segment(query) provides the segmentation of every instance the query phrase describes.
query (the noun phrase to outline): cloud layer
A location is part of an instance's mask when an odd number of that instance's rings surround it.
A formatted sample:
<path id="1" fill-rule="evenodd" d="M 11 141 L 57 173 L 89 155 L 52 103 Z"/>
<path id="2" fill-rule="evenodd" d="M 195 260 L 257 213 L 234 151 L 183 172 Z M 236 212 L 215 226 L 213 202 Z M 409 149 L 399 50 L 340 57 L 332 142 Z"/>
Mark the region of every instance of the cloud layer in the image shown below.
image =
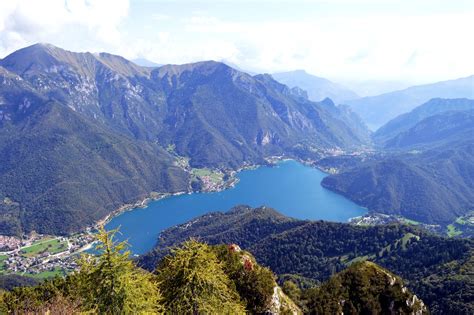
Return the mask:
<path id="1" fill-rule="evenodd" d="M 117 26 L 128 14 L 129 0 L 102 0 L 98 1 L 78 0 L 45 0 L 41 1 L 29 0 L 9 0 L 0 2 L 0 51 L 3 55 L 21 47 L 38 42 L 50 42 L 63 43 L 70 48 L 80 49 L 84 47 L 104 47 L 120 45 L 122 38 Z"/>
<path id="2" fill-rule="evenodd" d="M 70 50 L 107 51 L 120 54 L 130 58 L 143 57 L 159 63 L 182 63 L 208 59 L 226 60 L 249 70 L 274 72 L 302 68 L 319 75 L 343 80 L 374 79 L 426 82 L 466 76 L 474 73 L 474 42 L 470 37 L 474 24 L 474 5 L 465 5 L 456 10 L 447 2 L 417 0 L 409 1 L 384 0 L 385 10 L 380 1 L 365 0 L 357 1 L 339 0 L 331 6 L 324 1 L 279 2 L 278 10 L 269 5 L 258 8 L 254 2 L 199 2 L 135 1 L 130 3 L 126 0 L 20 0 L 0 2 L 0 56 L 19 48 L 37 42 L 50 42 Z M 446 5 L 434 11 L 433 5 Z"/>

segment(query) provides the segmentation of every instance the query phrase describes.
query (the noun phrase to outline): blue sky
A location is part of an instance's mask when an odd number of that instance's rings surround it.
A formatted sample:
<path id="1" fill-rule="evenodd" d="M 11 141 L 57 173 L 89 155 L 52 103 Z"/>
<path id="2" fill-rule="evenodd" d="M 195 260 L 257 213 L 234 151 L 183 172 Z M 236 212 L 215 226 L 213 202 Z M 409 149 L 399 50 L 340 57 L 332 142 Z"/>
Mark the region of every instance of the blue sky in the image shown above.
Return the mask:
<path id="1" fill-rule="evenodd" d="M 244 1 L 219 1 L 85 0 L 1 1 L 0 8 L 0 56 L 4 56 L 16 49 L 37 42 L 47 42 L 74 51 L 106 51 L 132 58 L 143 57 L 158 63 L 183 63 L 209 59 L 224 60 L 250 70 L 260 72 L 271 72 L 302 69 L 314 74 L 340 81 L 363 80 L 390 80 L 423 83 L 455 78 L 474 74 L 474 44 L 471 36 L 474 25 L 474 1 L 454 0 L 384 0 Z"/>

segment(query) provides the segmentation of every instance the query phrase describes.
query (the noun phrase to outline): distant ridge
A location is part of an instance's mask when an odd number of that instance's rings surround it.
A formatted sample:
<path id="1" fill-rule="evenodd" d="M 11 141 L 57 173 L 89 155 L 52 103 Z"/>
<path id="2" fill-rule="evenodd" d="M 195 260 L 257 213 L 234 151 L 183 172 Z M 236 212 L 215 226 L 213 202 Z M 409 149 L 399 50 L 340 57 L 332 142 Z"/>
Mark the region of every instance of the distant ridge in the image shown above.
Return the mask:
<path id="1" fill-rule="evenodd" d="M 383 94 L 376 96 L 364 97 L 359 99 L 351 100 L 346 102 L 366 123 L 370 128 L 375 130 L 394 118 L 401 114 L 406 113 L 418 106 L 434 98 L 463 98 L 474 99 L 474 75 L 458 79 L 445 81 L 429 84 L 410 87 L 406 89 Z"/>
<path id="2" fill-rule="evenodd" d="M 447 111 L 451 111 L 474 110 L 474 100 L 470 100 L 465 98 L 451 99 L 447 99 L 435 98 L 417 107 L 410 112 L 399 116 L 393 119 L 383 126 L 379 128 L 374 135 L 374 139 L 379 143 L 382 143 L 415 126 L 424 119 L 437 114 L 440 114 Z"/>
<path id="3" fill-rule="evenodd" d="M 145 67 L 159 67 L 163 65 L 161 64 L 159 64 L 144 58 L 134 58 L 136 59 L 132 59 L 131 61 L 140 66 Z"/>
<path id="4" fill-rule="evenodd" d="M 308 92 L 309 99 L 313 101 L 321 101 L 326 98 L 331 98 L 336 104 L 340 104 L 345 101 L 359 98 L 359 96 L 354 92 L 343 86 L 323 78 L 312 75 L 303 70 L 289 71 L 291 72 L 273 73 L 272 75 L 276 80 L 290 87 L 294 87 L 296 86 Z"/>

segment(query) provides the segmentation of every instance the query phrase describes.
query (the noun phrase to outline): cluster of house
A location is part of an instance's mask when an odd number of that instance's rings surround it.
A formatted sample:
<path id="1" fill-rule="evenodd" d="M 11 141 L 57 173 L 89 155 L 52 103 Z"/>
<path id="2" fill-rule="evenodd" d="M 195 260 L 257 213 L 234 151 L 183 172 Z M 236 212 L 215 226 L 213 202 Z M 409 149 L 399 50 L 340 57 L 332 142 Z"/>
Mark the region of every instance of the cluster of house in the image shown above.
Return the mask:
<path id="1" fill-rule="evenodd" d="M 22 242 L 20 245 L 16 246 L 14 250 L 8 253 L 8 258 L 3 261 L 3 269 L 8 273 L 24 273 L 35 274 L 56 269 L 69 270 L 74 270 L 77 266 L 77 254 L 91 247 L 95 239 L 94 234 L 81 234 L 68 238 L 60 238 L 59 240 L 65 244 L 67 244 L 61 252 L 52 253 L 46 249 L 33 255 L 26 255 L 22 250 Z M 31 245 L 31 240 L 28 241 L 28 246 Z"/>
<path id="2" fill-rule="evenodd" d="M 21 241 L 18 237 L 0 235 L 0 252 L 6 252 L 11 251 L 17 249 L 21 246 Z"/>

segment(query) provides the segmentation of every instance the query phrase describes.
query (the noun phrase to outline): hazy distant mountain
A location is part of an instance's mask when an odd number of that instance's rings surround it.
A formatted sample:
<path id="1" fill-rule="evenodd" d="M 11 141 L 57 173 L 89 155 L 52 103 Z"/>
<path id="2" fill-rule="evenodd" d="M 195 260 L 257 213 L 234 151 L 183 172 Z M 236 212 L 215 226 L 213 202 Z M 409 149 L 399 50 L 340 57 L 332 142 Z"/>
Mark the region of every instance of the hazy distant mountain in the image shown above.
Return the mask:
<path id="1" fill-rule="evenodd" d="M 38 44 L 17 51 L 0 61 L 0 212 L 0 234 L 19 234 L 35 230 L 41 233 L 68 233 L 92 223 L 123 204 L 143 198 L 153 191 L 160 192 L 184 191 L 188 189 L 188 173 L 175 165 L 175 156 L 164 149 L 171 145 L 178 155 L 188 157 L 192 166 L 206 167 L 237 168 L 246 163 L 260 163 L 269 155 L 318 156 L 319 150 L 336 147 L 353 148 L 366 143 L 369 133 L 341 110 L 307 100 L 299 92 L 277 82 L 267 75 L 251 76 L 217 62 L 204 62 L 182 65 L 169 65 L 158 68 L 141 67 L 121 57 L 105 53 L 95 54 L 70 52 L 51 45 Z"/>
<path id="2" fill-rule="evenodd" d="M 144 58 L 135 58 L 137 59 L 132 59 L 131 61 L 140 66 L 147 67 L 159 67 L 163 65 L 161 64 L 159 64 Z"/>
<path id="3" fill-rule="evenodd" d="M 315 101 L 320 101 L 326 98 L 330 98 L 337 104 L 347 100 L 355 99 L 359 97 L 356 93 L 340 85 L 323 78 L 309 74 L 303 70 L 296 70 L 294 71 L 271 74 L 278 81 L 290 87 L 294 87 L 297 86 L 308 92 L 309 99 Z"/>
<path id="4" fill-rule="evenodd" d="M 338 81 L 356 93 L 361 97 L 374 96 L 395 91 L 402 90 L 414 85 L 408 82 L 391 80 L 369 80 L 365 81 L 347 80 Z"/>
<path id="5" fill-rule="evenodd" d="M 429 147 L 446 143 L 451 145 L 458 142 L 471 138 L 474 133 L 474 109 L 467 111 L 449 111 L 434 115 L 424 119 L 411 128 L 406 131 L 402 132 L 393 138 L 385 142 L 385 148 L 420 148 Z"/>
<path id="6" fill-rule="evenodd" d="M 474 75 L 469 77 L 435 83 L 431 84 L 415 86 L 402 90 L 383 94 L 376 96 L 368 97 L 352 100 L 346 102 L 367 124 L 371 128 L 376 129 L 389 121 L 399 115 L 407 112 L 433 98 L 467 98 L 474 99 Z"/>
<path id="7" fill-rule="evenodd" d="M 221 62 L 225 64 L 234 69 L 238 70 L 238 71 L 246 73 L 253 76 L 259 74 L 256 72 L 252 71 L 245 69 L 244 69 L 240 66 L 234 63 L 224 59 L 219 62 Z"/>
<path id="8" fill-rule="evenodd" d="M 463 119 L 470 119 L 468 113 L 461 114 L 457 115 L 454 113 L 443 115 L 439 115 L 445 112 L 452 111 L 474 111 L 474 100 L 464 99 L 443 99 L 437 98 L 429 101 L 422 105 L 417 107 L 410 112 L 397 117 L 378 129 L 374 136 L 375 141 L 381 144 L 388 142 L 396 136 L 400 140 L 394 141 L 401 143 L 406 141 L 399 142 L 402 137 L 408 139 L 411 137 L 411 142 L 416 143 L 417 139 L 415 133 L 419 135 L 422 131 L 431 135 L 430 137 L 434 140 L 440 141 L 442 132 L 446 133 L 448 129 L 459 128 L 461 127 Z M 419 123 L 429 117 L 437 114 L 437 118 L 427 119 L 423 125 Z M 433 130 L 429 131 L 425 129 L 431 124 Z M 456 117 L 460 119 L 456 123 Z M 470 126 L 467 123 L 466 128 Z M 468 123 L 468 121 L 463 122 Z"/>

